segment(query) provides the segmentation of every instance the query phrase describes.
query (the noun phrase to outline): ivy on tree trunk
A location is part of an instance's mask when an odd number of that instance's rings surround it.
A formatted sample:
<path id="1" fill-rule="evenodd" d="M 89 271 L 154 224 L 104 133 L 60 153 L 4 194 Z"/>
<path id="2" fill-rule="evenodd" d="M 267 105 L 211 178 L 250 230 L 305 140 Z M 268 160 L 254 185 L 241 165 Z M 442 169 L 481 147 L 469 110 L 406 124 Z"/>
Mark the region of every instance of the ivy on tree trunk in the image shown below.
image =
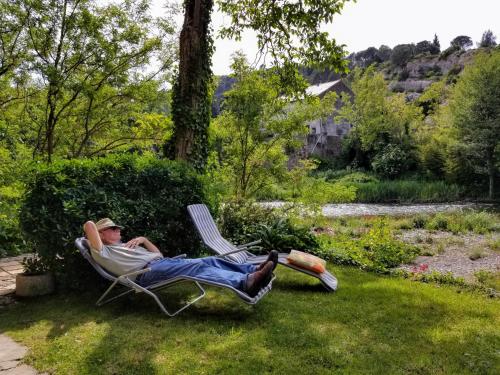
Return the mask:
<path id="1" fill-rule="evenodd" d="M 199 170 L 204 168 L 208 152 L 207 142 L 211 105 L 209 91 L 212 77 L 211 64 L 213 45 L 209 27 L 213 0 L 186 0 L 184 4 L 185 10 L 184 22 L 180 37 L 180 57 L 178 77 L 173 87 L 173 106 L 172 115 L 175 126 L 175 131 L 173 136 L 165 146 L 165 153 L 168 157 L 187 161 Z"/>

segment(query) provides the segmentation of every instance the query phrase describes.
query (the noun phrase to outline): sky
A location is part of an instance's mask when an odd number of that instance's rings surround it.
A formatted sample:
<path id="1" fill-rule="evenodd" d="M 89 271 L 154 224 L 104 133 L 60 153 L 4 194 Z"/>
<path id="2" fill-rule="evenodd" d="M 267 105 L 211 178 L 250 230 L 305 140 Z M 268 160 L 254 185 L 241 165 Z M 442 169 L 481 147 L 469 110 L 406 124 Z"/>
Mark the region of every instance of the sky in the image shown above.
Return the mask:
<path id="1" fill-rule="evenodd" d="M 481 38 L 483 32 L 489 29 L 497 36 L 497 42 L 500 43 L 500 0 L 359 0 L 346 4 L 341 14 L 335 16 L 332 24 L 323 26 L 325 31 L 340 44 L 345 44 L 348 52 L 357 52 L 372 46 L 378 47 L 383 44 L 393 47 L 398 44 L 415 43 L 424 40 L 432 41 L 434 34 L 438 35 L 442 50 L 448 47 L 451 40 L 459 35 L 466 35 L 471 37 L 475 45 Z M 215 52 L 213 58 L 213 72 L 217 75 L 230 74 L 231 54 L 238 50 L 243 50 L 251 63 L 253 62 L 257 51 L 254 33 L 246 32 L 242 41 L 238 42 L 216 38 L 215 43 Z M 216 8 L 212 18 L 212 25 L 216 35 L 221 25 L 229 23 L 229 17 L 222 14 Z M 153 12 L 161 12 L 161 5 L 166 0 L 153 0 Z"/>

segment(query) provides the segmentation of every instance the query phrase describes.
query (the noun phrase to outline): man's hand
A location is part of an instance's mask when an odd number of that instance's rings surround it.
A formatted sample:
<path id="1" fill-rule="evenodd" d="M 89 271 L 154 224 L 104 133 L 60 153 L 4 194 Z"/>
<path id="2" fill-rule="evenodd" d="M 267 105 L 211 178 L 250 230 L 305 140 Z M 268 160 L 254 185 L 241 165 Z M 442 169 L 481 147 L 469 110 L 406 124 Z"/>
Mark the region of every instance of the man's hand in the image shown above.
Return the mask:
<path id="1" fill-rule="evenodd" d="M 137 237 L 132 239 L 123 245 L 126 247 L 131 248 L 135 248 L 140 245 L 145 243 L 148 240 L 144 237 Z"/>
<path id="2" fill-rule="evenodd" d="M 140 236 L 142 237 L 137 237 L 131 240 L 124 244 L 125 247 L 133 249 L 140 245 L 142 245 L 148 250 L 152 252 L 160 252 L 158 248 L 145 237 Z"/>

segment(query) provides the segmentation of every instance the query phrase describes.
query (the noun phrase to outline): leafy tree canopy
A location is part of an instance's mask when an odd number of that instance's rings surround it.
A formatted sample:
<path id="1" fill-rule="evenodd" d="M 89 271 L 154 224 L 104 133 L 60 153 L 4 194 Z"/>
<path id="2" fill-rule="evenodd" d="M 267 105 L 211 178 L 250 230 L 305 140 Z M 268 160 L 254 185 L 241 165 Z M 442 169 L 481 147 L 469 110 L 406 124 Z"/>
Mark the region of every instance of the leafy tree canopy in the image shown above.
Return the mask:
<path id="1" fill-rule="evenodd" d="M 452 47 L 457 47 L 464 50 L 472 46 L 473 44 L 472 39 L 468 36 L 461 35 L 456 37 L 450 42 L 450 43 Z"/>
<path id="2" fill-rule="evenodd" d="M 414 56 L 415 52 L 415 46 L 412 44 L 400 44 L 393 48 L 391 56 L 391 63 L 397 66 L 404 67 L 410 59 Z"/>
<path id="3" fill-rule="evenodd" d="M 496 37 L 491 30 L 486 30 L 483 34 L 481 40 L 478 44 L 479 47 L 493 47 L 497 45 L 496 41 Z"/>
<path id="4" fill-rule="evenodd" d="M 321 31 L 322 24 L 332 22 L 335 14 L 340 13 L 344 6 L 349 0 L 322 0 L 314 1 L 292 0 L 244 0 L 240 1 L 228 0 L 219 0 L 220 9 L 231 17 L 231 25 L 221 30 L 221 36 L 230 38 L 241 39 L 242 32 L 246 29 L 251 29 L 257 32 L 257 36 L 259 52 L 272 58 L 272 63 L 279 68 L 286 83 L 294 83 L 295 71 L 297 66 L 310 66 L 318 68 L 329 68 L 336 71 L 344 71 L 347 67 L 343 45 L 338 45 L 335 40 L 330 37 L 327 32 Z"/>
<path id="5" fill-rule="evenodd" d="M 453 123 L 457 130 L 461 151 L 467 155 L 474 165 L 476 171 L 489 177 L 489 197 L 493 199 L 495 177 L 498 172 L 500 163 L 500 51 L 495 51 L 491 53 L 481 53 L 476 56 L 472 65 L 465 67 L 463 73 L 454 88 L 452 94 L 451 108 L 453 117 Z"/>

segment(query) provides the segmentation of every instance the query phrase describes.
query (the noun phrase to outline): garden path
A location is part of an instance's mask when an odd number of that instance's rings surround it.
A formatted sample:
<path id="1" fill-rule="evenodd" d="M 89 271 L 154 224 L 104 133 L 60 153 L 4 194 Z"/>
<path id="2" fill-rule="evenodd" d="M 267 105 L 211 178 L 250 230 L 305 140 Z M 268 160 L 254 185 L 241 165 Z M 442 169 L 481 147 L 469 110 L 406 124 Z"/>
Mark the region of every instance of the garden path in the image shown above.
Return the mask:
<path id="1" fill-rule="evenodd" d="M 3 258 L 0 259 L 0 297 L 6 296 L 15 292 L 15 281 L 16 275 L 23 271 L 23 267 L 21 263 L 23 258 L 32 255 L 30 254 L 26 254 L 15 257 Z"/>
<path id="2" fill-rule="evenodd" d="M 7 336 L 0 333 L 0 362 L 0 375 L 35 375 L 39 373 L 33 368 L 20 362 L 27 352 L 27 348 L 17 343 Z M 0 259 L 0 307 L 10 303 L 15 302 L 11 296 L 15 291 L 15 279 L 17 274 L 23 272 L 23 267 L 21 263 L 22 259 L 32 254 L 25 254 L 20 256 Z"/>

